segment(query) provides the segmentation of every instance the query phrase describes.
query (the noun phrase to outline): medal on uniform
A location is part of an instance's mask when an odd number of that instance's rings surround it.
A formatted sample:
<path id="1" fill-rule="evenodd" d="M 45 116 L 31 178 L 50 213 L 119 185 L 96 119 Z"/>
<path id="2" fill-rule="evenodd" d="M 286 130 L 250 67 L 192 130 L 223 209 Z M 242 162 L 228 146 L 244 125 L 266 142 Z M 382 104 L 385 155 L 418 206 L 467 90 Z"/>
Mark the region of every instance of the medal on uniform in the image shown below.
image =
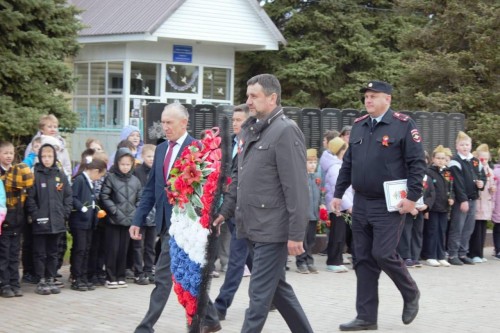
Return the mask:
<path id="1" fill-rule="evenodd" d="M 388 147 L 389 145 L 389 137 L 386 135 L 385 134 L 382 138 L 382 145 Z"/>

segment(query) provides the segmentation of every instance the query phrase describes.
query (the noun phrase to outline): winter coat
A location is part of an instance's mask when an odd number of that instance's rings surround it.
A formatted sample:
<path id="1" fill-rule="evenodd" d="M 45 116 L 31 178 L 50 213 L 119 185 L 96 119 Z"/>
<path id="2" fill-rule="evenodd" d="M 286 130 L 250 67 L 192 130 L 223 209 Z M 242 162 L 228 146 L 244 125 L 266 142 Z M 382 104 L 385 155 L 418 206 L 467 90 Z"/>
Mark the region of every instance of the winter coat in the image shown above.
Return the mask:
<path id="1" fill-rule="evenodd" d="M 96 205 L 98 205 L 94 187 L 90 185 L 89 181 L 85 175 L 82 173 L 73 179 L 72 189 L 73 199 L 73 209 L 69 218 L 69 224 L 70 228 L 83 229 L 85 230 L 92 229 L 96 226 L 97 218 L 97 207 L 92 208 L 92 201 Z M 81 212 L 84 205 L 88 209 L 85 213 Z"/>
<path id="2" fill-rule="evenodd" d="M 323 158 L 326 152 L 324 152 L 320 161 L 322 170 L 325 171 L 325 188 L 326 190 L 325 201 L 328 211 L 331 212 L 331 205 L 339 172 L 342 165 L 342 161 L 336 155 L 330 154 L 330 156 L 324 159 Z M 342 197 L 341 210 L 342 211 L 352 208 L 353 204 L 353 199 L 354 193 L 352 187 L 353 186 L 349 186 Z"/>
<path id="3" fill-rule="evenodd" d="M 487 165 L 483 167 L 482 171 L 486 177 L 486 181 L 484 186 L 484 190 L 479 192 L 479 197 L 477 201 L 476 207 L 476 211 L 475 220 L 491 220 L 494 207 L 493 196 L 496 194 L 492 191 L 492 187 L 496 187 L 494 176 L 493 172 L 489 166 Z"/>
<path id="4" fill-rule="evenodd" d="M 500 164 L 495 164 L 494 167 L 493 174 L 496 187 L 496 191 L 492 196 L 493 202 L 493 206 L 492 221 L 495 223 L 500 223 Z"/>
<path id="5" fill-rule="evenodd" d="M 56 166 L 56 159 L 51 167 L 46 167 L 41 163 L 37 163 L 34 168 L 34 172 L 35 182 L 33 187 L 28 190 L 28 197 L 26 201 L 26 209 L 32 221 L 32 226 L 33 234 L 56 234 L 66 231 L 65 222 L 69 216 L 72 209 L 72 191 L 66 175 Z M 54 148 L 49 145 L 42 145 L 39 154 L 39 158 L 40 162 L 42 149 L 47 146 Z M 55 148 L 54 150 L 54 156 L 56 156 Z"/>
<path id="6" fill-rule="evenodd" d="M 140 200 L 142 186 L 139 179 L 133 175 L 133 167 L 127 174 L 123 174 L 118 167 L 118 163 L 119 159 L 126 155 L 133 157 L 129 150 L 125 148 L 121 148 L 117 152 L 114 165 L 105 180 L 101 190 L 100 199 L 102 204 L 108 215 L 109 222 L 114 225 L 127 226 L 131 226 L 135 212 Z"/>
<path id="7" fill-rule="evenodd" d="M 451 181 L 451 173 L 447 167 L 440 169 L 436 166 L 432 165 L 427 169 L 427 174 L 429 181 L 433 183 L 435 192 L 435 198 L 434 203 L 430 209 L 433 212 L 444 213 L 448 212 L 449 208 L 448 199 L 452 199 L 452 191 L 453 189 Z"/>
<path id="8" fill-rule="evenodd" d="M 141 182 L 143 189 L 146 184 L 151 168 L 145 164 L 144 163 L 140 165 L 134 170 L 134 174 Z M 154 206 L 149 213 L 146 218 L 145 224 L 143 225 L 148 226 L 156 226 L 155 221 L 156 209 Z"/>

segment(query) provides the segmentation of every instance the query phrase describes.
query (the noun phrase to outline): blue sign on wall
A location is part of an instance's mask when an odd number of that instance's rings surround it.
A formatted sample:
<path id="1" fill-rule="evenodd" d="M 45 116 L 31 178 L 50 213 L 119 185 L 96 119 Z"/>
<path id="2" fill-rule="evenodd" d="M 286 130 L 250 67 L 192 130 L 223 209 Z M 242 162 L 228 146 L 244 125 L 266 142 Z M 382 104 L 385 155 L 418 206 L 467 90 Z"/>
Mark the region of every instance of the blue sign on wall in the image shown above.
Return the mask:
<path id="1" fill-rule="evenodd" d="M 192 63 L 192 46 L 184 45 L 173 45 L 173 61 L 175 62 L 179 62 Z"/>

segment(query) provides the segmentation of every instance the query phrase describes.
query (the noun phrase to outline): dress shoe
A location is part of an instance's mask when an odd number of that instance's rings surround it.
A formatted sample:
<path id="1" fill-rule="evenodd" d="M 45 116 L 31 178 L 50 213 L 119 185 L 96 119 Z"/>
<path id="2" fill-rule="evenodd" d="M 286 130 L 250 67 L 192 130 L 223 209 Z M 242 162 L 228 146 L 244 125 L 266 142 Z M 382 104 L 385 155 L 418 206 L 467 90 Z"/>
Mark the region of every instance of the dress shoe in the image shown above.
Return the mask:
<path id="1" fill-rule="evenodd" d="M 419 308 L 419 304 L 420 292 L 418 292 L 417 295 L 412 301 L 408 302 L 404 302 L 404 306 L 403 310 L 402 319 L 403 323 L 406 325 L 410 324 L 415 318 L 417 316 Z"/>
<path id="2" fill-rule="evenodd" d="M 340 331 L 351 331 L 372 330 L 378 330 L 377 323 L 374 323 L 368 322 L 364 320 L 357 318 L 347 323 L 343 324 L 342 323 L 339 327 Z"/>
<path id="3" fill-rule="evenodd" d="M 206 333 L 217 332 L 221 330 L 222 328 L 220 324 L 221 323 L 217 323 L 211 326 L 204 326 L 202 327 L 200 332 L 202 333 Z"/>

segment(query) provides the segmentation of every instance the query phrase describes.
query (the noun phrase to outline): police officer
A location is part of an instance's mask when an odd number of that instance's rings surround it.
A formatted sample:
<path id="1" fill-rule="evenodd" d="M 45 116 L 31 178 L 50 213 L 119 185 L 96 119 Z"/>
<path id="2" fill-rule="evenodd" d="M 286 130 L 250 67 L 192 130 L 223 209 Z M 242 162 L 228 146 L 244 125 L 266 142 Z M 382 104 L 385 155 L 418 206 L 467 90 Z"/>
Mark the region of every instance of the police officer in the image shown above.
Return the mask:
<path id="1" fill-rule="evenodd" d="M 376 330 L 378 310 L 378 281 L 381 269 L 391 278 L 401 292 L 404 302 L 402 318 L 404 324 L 412 323 L 418 312 L 420 292 L 396 250 L 405 218 L 405 214 L 414 210 L 416 201 L 422 196 L 423 188 L 422 183 L 426 168 L 421 138 L 414 122 L 407 116 L 390 110 L 392 88 L 390 84 L 380 81 L 371 81 L 359 91 L 364 94 L 364 103 L 368 114 L 356 119 L 352 128 L 348 149 L 345 155 L 336 186 L 332 206 L 333 211 L 339 214 L 342 196 L 351 183 L 355 191 L 352 221 L 355 261 L 354 266 L 357 277 L 357 294 L 356 303 L 357 317 L 349 323 L 341 324 L 339 328 L 343 331 Z M 407 196 L 399 203 L 397 212 L 388 212 L 382 182 L 407 178 Z"/>

